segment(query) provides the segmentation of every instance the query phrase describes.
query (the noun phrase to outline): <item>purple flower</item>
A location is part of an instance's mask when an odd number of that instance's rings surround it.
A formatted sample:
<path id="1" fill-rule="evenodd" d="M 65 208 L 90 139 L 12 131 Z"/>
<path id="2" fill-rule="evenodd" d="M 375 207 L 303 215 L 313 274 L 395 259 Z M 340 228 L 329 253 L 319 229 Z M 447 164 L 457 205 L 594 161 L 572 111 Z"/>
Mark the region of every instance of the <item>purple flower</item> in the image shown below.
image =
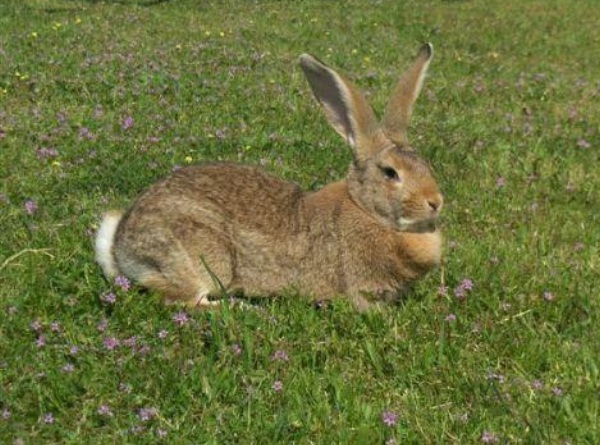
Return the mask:
<path id="1" fill-rule="evenodd" d="M 75 345 L 72 345 L 69 350 L 69 354 L 72 355 L 77 355 L 79 352 L 79 347 Z"/>
<path id="2" fill-rule="evenodd" d="M 101 405 L 97 410 L 97 414 L 101 416 L 112 417 L 113 415 L 113 413 L 110 407 L 106 405 Z"/>
<path id="3" fill-rule="evenodd" d="M 543 382 L 537 379 L 531 382 L 531 387 L 535 390 L 539 390 L 543 389 Z"/>
<path id="4" fill-rule="evenodd" d="M 274 361 L 280 361 L 287 362 L 289 359 L 288 354 L 283 350 L 278 350 L 272 355 L 271 359 Z"/>
<path id="5" fill-rule="evenodd" d="M 458 286 L 454 289 L 454 293 L 455 297 L 462 300 L 463 299 L 466 297 L 466 290 L 460 286 Z"/>
<path id="6" fill-rule="evenodd" d="M 3 420 L 7 420 L 11 418 L 11 412 L 8 408 L 4 408 L 1 415 Z"/>
<path id="7" fill-rule="evenodd" d="M 122 275 L 118 275 L 115 279 L 115 284 L 120 287 L 123 291 L 127 292 L 129 290 L 131 286 L 130 282 L 128 278 Z"/>
<path id="8" fill-rule="evenodd" d="M 111 292 L 104 294 L 101 296 L 101 300 L 106 303 L 109 304 L 115 304 L 117 298 L 115 294 Z"/>
<path id="9" fill-rule="evenodd" d="M 133 348 L 135 348 L 135 347 L 137 343 L 137 338 L 136 336 L 132 336 L 128 338 L 123 340 L 122 344 L 125 346 Z"/>
<path id="10" fill-rule="evenodd" d="M 546 290 L 543 294 L 543 296 L 544 300 L 548 301 L 552 301 L 554 300 L 554 296 L 551 292 L 547 291 Z"/>
<path id="11" fill-rule="evenodd" d="M 384 411 L 381 417 L 383 422 L 386 426 L 391 427 L 396 425 L 398 420 L 398 414 L 394 412 L 390 411 Z"/>
<path id="12" fill-rule="evenodd" d="M 129 116 L 128 116 L 124 118 L 121 123 L 121 126 L 123 130 L 127 130 L 133 127 L 134 125 L 134 121 L 133 117 Z"/>
<path id="13" fill-rule="evenodd" d="M 62 371 L 66 373 L 70 373 L 74 371 L 75 370 L 75 366 L 71 363 L 67 363 L 62 367 Z"/>
<path id="14" fill-rule="evenodd" d="M 273 391 L 278 392 L 282 391 L 283 389 L 283 385 L 282 381 L 278 380 L 277 380 L 273 383 L 272 387 Z"/>
<path id="15" fill-rule="evenodd" d="M 438 287 L 438 296 L 443 297 L 447 296 L 448 294 L 448 286 L 447 286 L 442 285 Z"/>
<path id="16" fill-rule="evenodd" d="M 78 135 L 79 139 L 95 140 L 95 135 L 86 127 L 81 127 L 79 130 Z"/>
<path id="17" fill-rule="evenodd" d="M 38 348 L 41 348 L 46 345 L 46 340 L 44 335 L 39 335 L 35 343 Z"/>
<path id="18" fill-rule="evenodd" d="M 227 136 L 227 128 L 222 128 L 224 129 L 217 129 L 215 132 L 215 134 L 216 138 L 222 140 L 226 138 Z"/>
<path id="19" fill-rule="evenodd" d="M 103 318 L 99 323 L 97 326 L 97 330 L 101 332 L 104 332 L 107 328 L 108 324 L 108 320 L 105 318 Z"/>
<path id="20" fill-rule="evenodd" d="M 38 332 L 40 332 L 41 331 L 43 327 L 41 322 L 40 321 L 36 319 L 30 323 L 30 327 L 33 331 Z"/>
<path id="21" fill-rule="evenodd" d="M 552 389 L 552 393 L 556 396 L 559 397 L 563 395 L 563 393 L 564 393 L 562 388 L 557 386 Z"/>
<path id="22" fill-rule="evenodd" d="M 586 149 L 591 147 L 591 144 L 586 140 L 582 138 L 577 141 L 577 145 L 579 148 Z"/>
<path id="23" fill-rule="evenodd" d="M 135 435 L 138 434 L 140 434 L 146 430 L 146 427 L 142 425 L 136 425 L 131 428 L 131 433 Z"/>
<path id="24" fill-rule="evenodd" d="M 187 324 L 189 320 L 189 318 L 186 312 L 182 311 L 181 311 L 177 313 L 172 317 L 172 318 L 175 323 L 179 326 L 183 326 Z"/>
<path id="25" fill-rule="evenodd" d="M 36 213 L 38 209 L 38 205 L 36 201 L 32 200 L 27 200 L 24 205 L 25 210 L 27 214 L 32 215 Z"/>
<path id="26" fill-rule="evenodd" d="M 473 289 L 473 283 L 471 279 L 467 278 L 465 278 L 461 283 L 461 285 L 464 289 L 469 291 Z"/>
<path id="27" fill-rule="evenodd" d="M 42 147 L 38 149 L 37 148 L 36 153 L 38 159 L 43 160 L 54 158 L 58 156 L 58 152 L 56 149 L 47 147 Z"/>
<path id="28" fill-rule="evenodd" d="M 506 184 L 506 179 L 503 177 L 498 177 L 496 181 L 496 186 L 499 188 L 501 188 L 505 186 Z"/>
<path id="29" fill-rule="evenodd" d="M 61 327 L 59 322 L 55 321 L 51 323 L 50 327 L 51 331 L 55 333 L 59 333 L 61 331 Z"/>
<path id="30" fill-rule="evenodd" d="M 457 320 L 457 316 L 456 315 L 451 313 L 446 316 L 445 321 L 449 322 L 455 322 Z"/>
<path id="31" fill-rule="evenodd" d="M 117 338 L 113 337 L 105 337 L 103 340 L 103 344 L 106 349 L 109 350 L 113 350 L 117 348 L 120 344 L 119 340 Z"/>
<path id="32" fill-rule="evenodd" d="M 232 345 L 231 348 L 233 355 L 238 356 L 242 354 L 242 347 L 237 343 L 236 343 Z"/>
<path id="33" fill-rule="evenodd" d="M 158 337 L 161 339 L 165 339 L 168 335 L 168 331 L 163 329 L 164 330 L 159 331 L 158 333 Z"/>
<path id="34" fill-rule="evenodd" d="M 43 422 L 47 424 L 51 424 L 55 423 L 55 418 L 53 414 L 51 413 L 46 413 L 43 417 Z"/>
<path id="35" fill-rule="evenodd" d="M 156 434 L 159 436 L 157 437 L 163 438 L 167 436 L 168 432 L 164 429 L 158 428 L 160 429 L 157 429 Z"/>
<path id="36" fill-rule="evenodd" d="M 488 431 L 484 431 L 481 437 L 481 441 L 486 444 L 490 444 L 499 442 L 497 436 L 493 433 Z"/>
<path id="37" fill-rule="evenodd" d="M 148 408 L 140 408 L 138 411 L 138 417 L 141 421 L 146 422 L 151 420 L 158 415 L 158 411 L 155 407 L 152 407 Z"/>
<path id="38" fill-rule="evenodd" d="M 473 283 L 471 279 L 467 278 L 464 278 L 459 285 L 455 287 L 454 292 L 455 297 L 459 299 L 464 299 L 467 295 L 473 288 Z"/>
<path id="39" fill-rule="evenodd" d="M 493 372 L 489 372 L 487 376 L 488 380 L 495 380 L 499 382 L 500 383 L 504 383 L 505 381 L 505 377 L 501 374 L 500 374 Z"/>

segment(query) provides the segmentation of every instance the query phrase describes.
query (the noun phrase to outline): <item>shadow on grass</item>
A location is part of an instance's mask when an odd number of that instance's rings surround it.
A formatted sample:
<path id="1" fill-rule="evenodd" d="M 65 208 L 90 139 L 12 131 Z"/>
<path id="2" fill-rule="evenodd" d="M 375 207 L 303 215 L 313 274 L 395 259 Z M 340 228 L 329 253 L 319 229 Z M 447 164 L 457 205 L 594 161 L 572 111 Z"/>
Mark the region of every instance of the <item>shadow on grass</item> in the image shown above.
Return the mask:
<path id="1" fill-rule="evenodd" d="M 102 3 L 105 4 L 116 4 L 126 6 L 136 6 L 147 7 L 156 6 L 165 3 L 171 2 L 173 0 L 83 0 L 84 3 L 92 4 L 93 5 Z M 66 6 L 60 7 L 42 8 L 40 9 L 42 12 L 52 14 L 83 9 L 76 4 L 81 2 L 79 1 L 72 0 L 74 4 L 73 3 L 72 7 Z"/>
<path id="2" fill-rule="evenodd" d="M 170 2 L 172 0 L 144 0 L 146 1 L 140 0 L 84 0 L 88 3 L 95 4 L 99 3 L 112 4 L 130 5 L 147 6 L 152 6 L 164 3 Z"/>

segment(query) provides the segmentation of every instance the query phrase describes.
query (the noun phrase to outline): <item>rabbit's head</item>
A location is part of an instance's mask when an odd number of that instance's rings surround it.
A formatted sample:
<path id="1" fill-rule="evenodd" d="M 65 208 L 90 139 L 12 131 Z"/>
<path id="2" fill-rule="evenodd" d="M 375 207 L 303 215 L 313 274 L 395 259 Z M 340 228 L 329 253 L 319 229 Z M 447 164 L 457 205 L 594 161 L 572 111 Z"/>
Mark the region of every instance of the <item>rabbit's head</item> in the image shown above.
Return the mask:
<path id="1" fill-rule="evenodd" d="M 360 91 L 349 81 L 319 60 L 309 55 L 300 56 L 300 64 L 317 99 L 321 104 L 331 125 L 352 146 L 354 159 L 347 180 L 350 194 L 355 203 L 384 225 L 401 231 L 422 232 L 434 230 L 436 220 L 441 210 L 443 199 L 428 163 L 417 155 L 407 140 L 407 129 L 413 105 L 420 92 L 427 68 L 433 55 L 432 44 L 424 44 L 416 59 L 401 78 L 387 105 L 382 122 L 378 122 L 372 109 Z"/>

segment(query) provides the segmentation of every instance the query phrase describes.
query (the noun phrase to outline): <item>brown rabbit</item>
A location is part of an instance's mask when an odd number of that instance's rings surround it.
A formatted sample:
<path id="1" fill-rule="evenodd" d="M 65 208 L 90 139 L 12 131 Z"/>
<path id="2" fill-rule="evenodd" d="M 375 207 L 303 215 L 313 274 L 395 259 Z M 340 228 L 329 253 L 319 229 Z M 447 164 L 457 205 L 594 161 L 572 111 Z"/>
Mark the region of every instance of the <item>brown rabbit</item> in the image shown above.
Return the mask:
<path id="1" fill-rule="evenodd" d="M 222 292 L 242 292 L 248 296 L 270 296 L 290 287 L 317 300 L 345 296 L 359 309 L 367 309 L 372 302 L 393 300 L 407 284 L 419 278 L 439 263 L 441 254 L 441 235 L 435 225 L 443 200 L 428 164 L 415 154 L 407 139 L 406 132 L 413 105 L 420 91 L 433 51 L 432 44 L 424 44 L 414 62 L 401 79 L 387 106 L 381 125 L 364 97 L 352 83 L 312 56 L 301 55 L 300 65 L 330 124 L 352 147 L 354 159 L 346 179 L 329 185 L 316 192 L 305 192 L 297 186 L 254 167 L 229 163 L 214 163 L 184 168 L 150 187 L 125 213 L 113 212 L 105 215 L 96 238 L 96 257 L 108 278 L 121 273 L 145 287 L 162 291 L 169 302 L 182 301 L 190 305 L 210 306 Z"/>

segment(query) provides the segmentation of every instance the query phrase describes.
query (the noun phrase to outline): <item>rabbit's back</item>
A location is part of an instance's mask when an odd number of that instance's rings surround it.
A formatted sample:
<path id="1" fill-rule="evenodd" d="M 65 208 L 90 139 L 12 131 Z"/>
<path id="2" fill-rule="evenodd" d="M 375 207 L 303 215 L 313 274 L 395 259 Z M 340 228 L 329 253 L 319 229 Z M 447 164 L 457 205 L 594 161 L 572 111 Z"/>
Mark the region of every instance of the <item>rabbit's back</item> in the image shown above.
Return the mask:
<path id="1" fill-rule="evenodd" d="M 142 218 L 147 221 L 152 217 L 160 218 L 164 222 L 178 224 L 180 219 L 193 219 L 205 221 L 211 217 L 218 218 L 220 223 L 229 225 L 236 224 L 272 231 L 282 226 L 289 230 L 291 208 L 295 207 L 303 192 L 297 185 L 278 178 L 256 167 L 230 163 L 213 163 L 184 168 L 177 171 L 169 177 L 155 184 L 140 197 L 124 218 L 123 225 L 127 226 L 127 221 Z"/>

